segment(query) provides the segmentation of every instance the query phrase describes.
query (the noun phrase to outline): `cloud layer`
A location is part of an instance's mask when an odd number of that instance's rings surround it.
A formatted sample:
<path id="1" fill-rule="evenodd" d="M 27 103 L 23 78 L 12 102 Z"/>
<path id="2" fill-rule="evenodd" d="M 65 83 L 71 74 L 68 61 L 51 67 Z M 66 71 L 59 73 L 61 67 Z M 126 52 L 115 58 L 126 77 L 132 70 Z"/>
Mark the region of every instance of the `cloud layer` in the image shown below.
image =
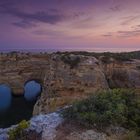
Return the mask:
<path id="1" fill-rule="evenodd" d="M 86 49 L 86 47 L 93 49 L 97 47 L 104 49 L 111 45 L 119 48 L 119 47 L 128 46 L 133 49 L 135 48 L 139 48 L 140 38 L 140 8 L 139 10 L 140 1 L 136 0 L 86 0 L 50 0 L 11 0 L 0 0 L 0 18 L 4 20 L 0 20 L 0 48 L 10 48 L 12 43 L 15 48 L 22 47 L 20 42 L 24 42 L 28 49 L 29 45 L 34 48 L 34 46 L 38 45 L 38 47 L 50 47 L 57 48 L 57 46 L 64 48 L 75 48 L 75 47 L 79 48 Z M 85 47 L 82 46 L 85 45 Z"/>

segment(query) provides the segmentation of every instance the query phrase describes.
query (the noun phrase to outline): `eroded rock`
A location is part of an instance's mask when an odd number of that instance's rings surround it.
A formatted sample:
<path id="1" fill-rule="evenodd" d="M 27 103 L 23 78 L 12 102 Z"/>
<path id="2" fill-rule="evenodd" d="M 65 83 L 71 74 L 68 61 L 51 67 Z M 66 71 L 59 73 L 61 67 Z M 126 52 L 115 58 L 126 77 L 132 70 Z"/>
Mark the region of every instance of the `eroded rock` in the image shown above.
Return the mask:
<path id="1" fill-rule="evenodd" d="M 54 53 L 50 54 L 32 54 L 16 53 L 14 54 L 0 55 L 0 84 L 6 84 L 10 86 L 12 90 L 14 95 L 22 95 L 24 92 L 24 84 L 28 81 L 33 80 L 37 80 L 42 86 L 42 93 L 40 98 L 35 105 L 33 113 L 34 115 L 42 113 L 46 113 L 54 111 L 59 108 L 69 104 L 76 100 L 80 100 L 87 97 L 92 93 L 98 90 L 112 88 L 136 88 L 140 89 L 140 70 L 139 68 L 140 64 L 140 60 L 126 61 L 122 62 L 118 62 L 113 59 L 110 59 L 109 63 L 106 63 L 101 60 L 96 58 L 92 56 L 76 55 L 72 54 L 58 54 Z"/>

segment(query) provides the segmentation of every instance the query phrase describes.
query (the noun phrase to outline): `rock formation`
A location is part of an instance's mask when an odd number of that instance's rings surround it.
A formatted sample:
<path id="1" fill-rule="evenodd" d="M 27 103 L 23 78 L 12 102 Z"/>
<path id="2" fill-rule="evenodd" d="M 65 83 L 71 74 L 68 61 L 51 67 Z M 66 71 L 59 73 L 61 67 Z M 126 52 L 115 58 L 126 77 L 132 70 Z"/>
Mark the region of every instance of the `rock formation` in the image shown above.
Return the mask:
<path id="1" fill-rule="evenodd" d="M 35 80 L 42 84 L 42 93 L 40 98 L 37 102 L 34 108 L 34 114 L 45 113 L 53 111 L 59 108 L 69 104 L 72 102 L 86 97 L 95 91 L 102 89 L 127 87 L 132 88 L 140 88 L 140 60 L 138 60 L 119 62 L 111 59 L 109 63 L 104 63 L 101 57 L 98 59 L 92 56 L 89 56 L 69 54 L 62 53 L 58 54 L 55 53 L 49 54 L 44 53 L 44 54 L 11 53 L 7 54 L 0 54 L 0 84 L 6 84 L 10 86 L 14 95 L 22 95 L 24 92 L 24 84 L 31 80 Z"/>

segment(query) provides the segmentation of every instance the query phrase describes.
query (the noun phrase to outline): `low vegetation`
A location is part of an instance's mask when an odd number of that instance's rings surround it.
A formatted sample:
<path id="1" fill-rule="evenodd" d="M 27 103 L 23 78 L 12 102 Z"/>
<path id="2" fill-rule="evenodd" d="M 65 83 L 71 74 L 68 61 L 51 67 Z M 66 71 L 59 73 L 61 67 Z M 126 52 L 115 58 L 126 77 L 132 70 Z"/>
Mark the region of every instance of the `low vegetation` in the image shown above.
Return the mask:
<path id="1" fill-rule="evenodd" d="M 135 131 L 129 131 L 129 132 L 122 136 L 121 140 L 139 140 L 139 139 Z"/>
<path id="2" fill-rule="evenodd" d="M 138 67 L 136 68 L 140 70 L 140 66 L 136 66 Z"/>
<path id="3" fill-rule="evenodd" d="M 77 66 L 80 62 L 80 58 L 78 56 L 74 57 L 72 57 L 69 55 L 63 55 L 61 58 L 61 59 L 64 63 L 69 65 L 71 69 L 72 69 Z"/>
<path id="4" fill-rule="evenodd" d="M 24 120 L 20 122 L 16 128 L 10 130 L 9 133 L 9 140 L 27 140 L 27 136 L 25 132 L 25 128 L 26 130 L 29 126 L 29 122 L 25 120 Z"/>
<path id="5" fill-rule="evenodd" d="M 138 134 L 140 134 L 140 100 L 139 96 L 134 92 L 136 91 L 125 89 L 115 89 L 111 90 L 99 92 L 95 94 L 84 100 L 74 103 L 73 106 L 63 111 L 62 115 L 66 118 L 71 120 L 75 120 L 84 125 L 90 127 L 96 126 L 98 128 L 104 128 L 109 125 L 120 126 L 124 127 L 130 130 L 130 131 L 134 131 Z"/>
<path id="6" fill-rule="evenodd" d="M 140 51 L 129 52 L 115 53 L 108 52 L 100 53 L 90 52 L 78 51 L 80 52 L 76 51 L 78 52 L 74 51 L 76 52 L 57 52 L 57 54 L 61 54 L 68 55 L 72 54 L 77 55 L 92 56 L 97 57 L 95 58 L 99 58 L 101 56 L 105 56 L 103 57 L 107 59 L 105 60 L 110 60 L 108 59 L 113 58 L 118 61 L 131 61 L 133 59 L 140 59 Z"/>

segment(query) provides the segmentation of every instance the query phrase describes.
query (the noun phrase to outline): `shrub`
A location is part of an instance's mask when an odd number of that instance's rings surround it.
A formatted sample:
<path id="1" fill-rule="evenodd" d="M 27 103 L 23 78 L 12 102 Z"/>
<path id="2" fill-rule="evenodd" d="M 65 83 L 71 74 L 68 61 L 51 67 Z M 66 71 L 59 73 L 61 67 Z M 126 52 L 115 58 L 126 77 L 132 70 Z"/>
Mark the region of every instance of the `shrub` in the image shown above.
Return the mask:
<path id="1" fill-rule="evenodd" d="M 63 55 L 61 58 L 61 59 L 64 63 L 69 65 L 71 69 L 72 69 L 77 66 L 80 62 L 80 58 L 78 56 L 72 57 L 69 55 Z"/>
<path id="2" fill-rule="evenodd" d="M 135 67 L 140 70 L 140 66 Z"/>
<path id="3" fill-rule="evenodd" d="M 140 131 L 140 100 L 137 96 L 134 91 L 130 90 L 120 89 L 112 89 L 114 90 L 103 91 L 93 95 L 86 99 L 85 100 L 74 103 L 73 106 L 63 111 L 62 114 L 65 118 L 76 120 L 82 124 L 90 126 L 94 126 L 95 125 L 99 127 L 100 128 L 107 126 L 111 124 L 125 127 L 129 129 L 133 129 L 138 132 Z"/>
<path id="4" fill-rule="evenodd" d="M 10 130 L 9 133 L 9 140 L 20 140 L 18 139 L 23 140 L 27 140 L 26 137 L 25 132 L 24 134 L 25 128 L 26 130 L 29 126 L 29 122 L 28 122 L 25 120 L 24 120 L 20 122 L 16 128 Z"/>
<path id="5" fill-rule="evenodd" d="M 138 140 L 137 137 L 138 139 L 136 132 L 135 131 L 131 131 L 129 132 L 122 137 L 121 140 Z"/>

